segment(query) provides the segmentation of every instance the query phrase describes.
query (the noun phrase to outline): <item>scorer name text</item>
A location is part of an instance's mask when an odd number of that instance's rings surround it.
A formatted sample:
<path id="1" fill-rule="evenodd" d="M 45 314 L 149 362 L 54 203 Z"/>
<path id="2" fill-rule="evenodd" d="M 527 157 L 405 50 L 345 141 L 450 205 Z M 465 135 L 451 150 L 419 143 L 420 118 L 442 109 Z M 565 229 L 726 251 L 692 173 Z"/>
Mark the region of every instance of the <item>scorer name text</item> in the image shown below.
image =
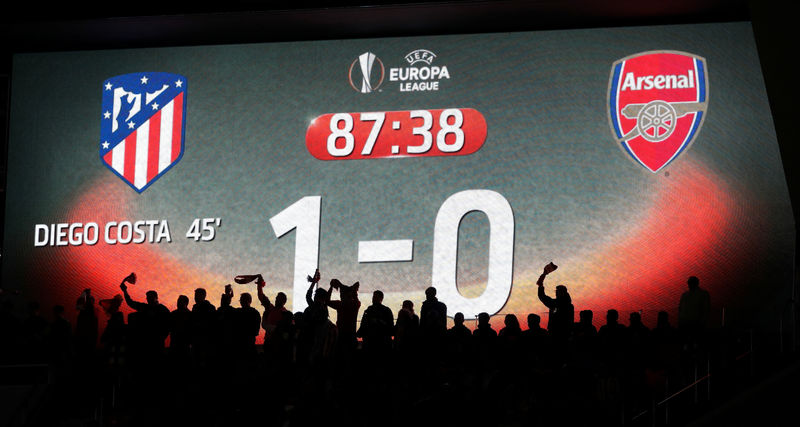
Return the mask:
<path id="1" fill-rule="evenodd" d="M 101 227 L 95 222 L 79 223 L 35 224 L 34 231 L 34 247 L 51 246 L 70 246 L 95 245 L 101 238 L 108 245 L 123 244 L 161 243 L 162 241 L 171 242 L 172 238 L 167 220 L 162 220 L 114 221 L 109 221 Z"/>

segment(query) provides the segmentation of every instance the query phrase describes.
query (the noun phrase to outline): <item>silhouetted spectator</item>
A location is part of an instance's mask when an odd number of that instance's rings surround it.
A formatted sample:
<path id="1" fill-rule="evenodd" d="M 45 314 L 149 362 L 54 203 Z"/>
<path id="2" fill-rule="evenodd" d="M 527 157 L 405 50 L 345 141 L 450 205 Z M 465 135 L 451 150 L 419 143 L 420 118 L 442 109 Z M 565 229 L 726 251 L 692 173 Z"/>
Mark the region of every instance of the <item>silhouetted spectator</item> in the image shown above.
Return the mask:
<path id="1" fill-rule="evenodd" d="M 690 276 L 687 282 L 689 289 L 681 295 L 679 306 L 678 325 L 680 330 L 689 341 L 696 344 L 697 340 L 701 339 L 708 321 L 710 310 L 710 296 L 707 291 L 699 287 L 699 279 L 694 276 Z"/>
<path id="2" fill-rule="evenodd" d="M 191 350 L 196 363 L 200 365 L 204 365 L 208 363 L 211 356 L 211 346 L 214 341 L 216 313 L 216 308 L 207 299 L 207 291 L 201 287 L 194 290 L 194 302 L 191 312 L 191 321 L 190 330 Z"/>
<path id="3" fill-rule="evenodd" d="M 42 362 L 46 360 L 47 356 L 47 350 L 45 342 L 48 326 L 48 322 L 41 314 L 38 302 L 33 301 L 28 304 L 28 317 L 23 321 L 22 328 L 22 332 L 24 339 L 23 344 L 25 351 L 25 357 L 27 361 L 38 362 Z"/>
<path id="4" fill-rule="evenodd" d="M 583 310 L 579 312 L 579 321 L 574 327 L 574 336 L 578 339 L 590 338 L 591 339 L 595 338 L 598 332 L 596 328 L 593 324 L 593 312 L 590 310 Z"/>
<path id="5" fill-rule="evenodd" d="M 651 332 L 652 343 L 653 345 L 650 359 L 653 369 L 670 371 L 676 369 L 679 361 L 681 348 L 680 341 L 676 332 L 669 321 L 669 314 L 665 311 L 660 311 L 658 314 L 656 327 Z"/>
<path id="6" fill-rule="evenodd" d="M 51 325 L 47 341 L 49 342 L 51 359 L 56 366 L 63 366 L 69 359 L 72 349 L 72 330 L 70 322 L 64 316 L 64 307 L 61 305 L 55 305 L 53 308 L 53 315 L 54 319 Z"/>
<path id="7" fill-rule="evenodd" d="M 478 323 L 476 328 L 473 332 L 473 341 L 475 348 L 477 357 L 481 363 L 486 363 L 493 364 L 497 342 L 497 333 L 491 326 L 490 321 L 490 317 L 486 311 L 478 314 Z"/>
<path id="8" fill-rule="evenodd" d="M 650 336 L 650 330 L 643 324 L 640 312 L 631 312 L 629 316 L 629 325 L 627 329 L 628 346 L 626 357 L 626 379 L 632 406 L 638 410 L 643 409 L 647 403 L 646 396 L 648 377 L 646 368 L 649 363 L 649 357 L 651 353 Z"/>
<path id="9" fill-rule="evenodd" d="M 156 291 L 150 290 L 146 292 L 146 303 L 133 300 L 129 294 L 125 279 L 120 285 L 126 304 L 138 313 L 138 329 L 142 354 L 146 358 L 145 362 L 153 363 L 162 355 L 164 347 L 164 342 L 169 333 L 169 319 L 170 311 L 158 301 L 158 295 Z"/>
<path id="10" fill-rule="evenodd" d="M 457 312 L 454 316 L 454 326 L 448 330 L 447 334 L 448 340 L 447 339 L 450 355 L 450 359 L 456 358 L 460 358 L 471 351 L 472 333 L 465 325 L 465 318 L 462 312 Z"/>
<path id="11" fill-rule="evenodd" d="M 251 306 L 252 302 L 252 296 L 248 293 L 242 293 L 240 296 L 240 308 L 235 310 L 234 336 L 239 359 L 247 363 L 252 363 L 256 354 L 255 345 L 256 337 L 259 335 L 261 322 L 261 315 L 256 309 Z"/>
<path id="12" fill-rule="evenodd" d="M 572 357 L 581 368 L 589 369 L 593 367 L 597 356 L 596 351 L 598 331 L 593 324 L 593 312 L 590 310 L 583 310 L 579 312 L 579 322 L 574 325 L 572 341 L 573 343 Z"/>
<path id="13" fill-rule="evenodd" d="M 384 296 L 383 291 L 377 290 L 373 292 L 371 305 L 365 309 L 362 317 L 358 335 L 363 338 L 364 348 L 367 355 L 373 359 L 386 357 L 391 350 L 394 321 L 392 311 L 386 306 L 382 304 Z"/>
<path id="14" fill-rule="evenodd" d="M 75 344 L 76 356 L 79 361 L 90 362 L 96 348 L 98 336 L 98 321 L 95 309 L 95 300 L 91 293 L 90 289 L 85 289 L 81 294 L 77 301 L 76 308 L 78 312 L 75 331 Z"/>
<path id="15" fill-rule="evenodd" d="M 265 331 L 265 343 L 269 338 L 274 330 L 283 317 L 283 313 L 287 311 L 285 307 L 287 300 L 287 295 L 279 291 L 275 298 L 275 304 L 273 305 L 269 298 L 264 294 L 263 289 L 266 284 L 261 275 L 258 275 L 258 279 L 256 280 L 257 288 L 257 295 L 260 303 L 264 308 L 261 325 Z"/>
<path id="16" fill-rule="evenodd" d="M 236 309 L 231 305 L 234 295 L 231 284 L 227 284 L 223 293 L 220 297 L 220 303 L 219 307 L 216 311 L 214 317 L 212 340 L 214 348 L 212 352 L 219 364 L 225 365 L 232 360 L 235 354 L 235 329 L 236 325 L 235 314 Z"/>
<path id="17" fill-rule="evenodd" d="M 643 324 L 640 312 L 630 312 L 629 319 L 628 334 L 633 346 L 642 348 L 646 346 L 649 339 L 650 330 Z"/>
<path id="18" fill-rule="evenodd" d="M 527 323 L 528 329 L 525 331 L 523 331 L 523 336 L 538 337 L 543 337 L 547 336 L 547 331 L 541 327 L 541 317 L 534 313 L 529 313 L 527 317 Z"/>
<path id="19" fill-rule="evenodd" d="M 188 309 L 189 299 L 186 295 L 180 295 L 177 300 L 177 308 L 170 313 L 170 353 L 175 363 L 182 364 L 188 362 L 191 342 L 191 334 L 192 312 Z"/>
<path id="20" fill-rule="evenodd" d="M 121 374 L 127 366 L 128 362 L 128 325 L 125 324 L 123 313 L 118 310 L 119 304 L 116 307 L 110 306 L 110 310 L 106 311 L 109 316 L 106 326 L 100 338 L 103 349 L 104 364 L 109 369 L 112 374 L 117 375 Z M 118 295 L 120 302 L 122 297 Z"/>
<path id="21" fill-rule="evenodd" d="M 119 311 L 123 301 L 122 295 L 116 294 L 113 298 L 100 300 L 98 303 L 108 317 L 111 317 L 115 313 Z"/>
<path id="22" fill-rule="evenodd" d="M 395 338 L 394 343 L 395 348 L 401 355 L 410 352 L 415 352 L 417 343 L 419 338 L 419 317 L 415 314 L 413 302 L 409 300 L 404 300 L 401 308 L 398 313 L 394 331 Z"/>
<path id="23" fill-rule="evenodd" d="M 307 349 L 308 362 L 316 367 L 320 367 L 328 363 L 332 357 L 337 344 L 338 332 L 337 327 L 330 322 L 327 305 L 332 289 L 325 290 L 321 288 L 316 288 L 321 277 L 317 269 L 314 277 L 310 279 L 310 285 L 306 295 L 306 301 L 308 305 L 303 314 L 303 334 L 300 341 L 307 341 L 303 344 Z"/>
<path id="24" fill-rule="evenodd" d="M 357 332 L 358 312 L 362 303 L 358 300 L 359 281 L 350 286 L 346 286 L 336 279 L 331 279 L 331 287 L 338 290 L 340 294 L 340 300 L 330 300 L 330 294 L 326 305 L 337 311 L 337 319 L 336 324 L 338 332 L 338 345 L 341 356 L 348 359 L 352 357 L 357 345 Z"/>
<path id="25" fill-rule="evenodd" d="M 293 320 L 295 331 L 295 344 L 296 354 L 294 358 L 295 362 L 302 367 L 308 362 L 310 350 L 311 340 L 308 336 L 312 335 L 306 331 L 305 313 L 301 311 L 299 311 L 294 313 Z"/>
<path id="26" fill-rule="evenodd" d="M 541 327 L 541 317 L 534 313 L 529 313 L 527 317 L 527 323 L 528 329 L 521 332 L 524 351 L 527 357 L 535 366 L 546 361 L 549 355 L 548 331 Z"/>
<path id="27" fill-rule="evenodd" d="M 520 336 L 521 332 L 521 328 L 518 320 L 515 314 L 507 314 L 504 319 L 504 326 L 498 333 L 498 337 L 501 338 L 516 339 Z"/>
<path id="28" fill-rule="evenodd" d="M 422 345 L 429 351 L 428 355 L 436 355 L 440 353 L 443 348 L 444 340 L 446 336 L 447 326 L 447 306 L 436 298 L 436 289 L 433 287 L 428 287 L 425 292 L 426 298 L 421 307 L 420 316 L 420 330 L 422 341 Z"/>
<path id="29" fill-rule="evenodd" d="M 309 326 L 313 325 L 318 326 L 323 324 L 328 320 L 329 316 L 327 303 L 330 297 L 332 287 L 327 291 L 318 286 L 318 278 L 316 281 L 312 281 L 306 294 L 307 307 L 304 311 L 304 323 Z M 320 277 L 317 273 L 317 278 Z"/>
<path id="30" fill-rule="evenodd" d="M 612 370 L 621 366 L 624 362 L 627 350 L 627 332 L 626 327 L 618 322 L 619 316 L 618 311 L 611 309 L 607 311 L 606 320 L 606 324 L 602 326 L 598 332 L 598 337 L 600 346 L 601 356 L 603 360 Z"/>
<path id="31" fill-rule="evenodd" d="M 552 262 L 544 267 L 544 271 L 537 281 L 538 289 L 538 296 L 540 300 L 549 310 L 548 331 L 553 340 L 560 341 L 565 341 L 571 335 L 574 318 L 574 307 L 567 289 L 564 285 L 560 285 L 556 286 L 556 297 L 553 298 L 546 295 L 544 289 L 544 280 L 547 274 L 553 271 L 557 268 Z"/>
<path id="32" fill-rule="evenodd" d="M 293 323 L 293 313 L 287 310 L 281 311 L 282 317 L 278 322 L 269 341 L 265 341 L 265 349 L 271 354 L 271 361 L 277 363 L 277 366 L 285 368 L 293 362 L 294 356 L 294 348 L 296 337 L 296 329 Z"/>
<path id="33" fill-rule="evenodd" d="M 516 315 L 508 313 L 504 318 L 504 327 L 498 331 L 498 347 L 499 354 L 506 365 L 500 367 L 508 370 L 514 370 L 520 365 L 524 357 L 522 350 L 521 335 L 521 328 Z"/>

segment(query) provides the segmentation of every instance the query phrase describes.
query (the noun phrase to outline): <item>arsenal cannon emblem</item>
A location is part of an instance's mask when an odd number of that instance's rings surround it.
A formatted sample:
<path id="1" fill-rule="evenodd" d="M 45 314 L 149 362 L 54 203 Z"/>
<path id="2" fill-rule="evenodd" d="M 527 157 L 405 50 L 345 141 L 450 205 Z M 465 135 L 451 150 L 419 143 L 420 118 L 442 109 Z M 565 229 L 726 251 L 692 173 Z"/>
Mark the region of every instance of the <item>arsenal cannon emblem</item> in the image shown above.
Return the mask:
<path id="1" fill-rule="evenodd" d="M 619 147 L 637 163 L 655 173 L 674 160 L 692 144 L 702 125 L 708 103 L 707 67 L 704 58 L 683 52 L 669 51 L 651 51 L 637 54 L 616 61 L 612 67 L 608 93 L 609 121 Z"/>

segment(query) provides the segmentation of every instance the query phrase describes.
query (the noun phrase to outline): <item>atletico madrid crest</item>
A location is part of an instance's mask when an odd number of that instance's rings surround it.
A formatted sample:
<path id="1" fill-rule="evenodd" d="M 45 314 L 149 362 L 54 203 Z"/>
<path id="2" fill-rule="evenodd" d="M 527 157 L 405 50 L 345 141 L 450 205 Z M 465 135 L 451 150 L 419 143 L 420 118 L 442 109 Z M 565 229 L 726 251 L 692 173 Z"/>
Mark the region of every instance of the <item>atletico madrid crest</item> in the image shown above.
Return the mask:
<path id="1" fill-rule="evenodd" d="M 705 59 L 688 53 L 672 51 L 651 51 L 637 54 L 616 61 L 612 67 L 608 93 L 609 120 L 613 132 L 621 149 L 637 163 L 654 173 L 659 171 L 688 149 L 699 133 L 708 106 L 708 78 Z"/>
<path id="2" fill-rule="evenodd" d="M 100 160 L 115 174 L 140 194 L 181 160 L 184 148 L 184 134 L 185 124 L 187 80 L 181 75 L 158 72 L 146 72 L 121 75 L 107 79 L 103 84 Z"/>

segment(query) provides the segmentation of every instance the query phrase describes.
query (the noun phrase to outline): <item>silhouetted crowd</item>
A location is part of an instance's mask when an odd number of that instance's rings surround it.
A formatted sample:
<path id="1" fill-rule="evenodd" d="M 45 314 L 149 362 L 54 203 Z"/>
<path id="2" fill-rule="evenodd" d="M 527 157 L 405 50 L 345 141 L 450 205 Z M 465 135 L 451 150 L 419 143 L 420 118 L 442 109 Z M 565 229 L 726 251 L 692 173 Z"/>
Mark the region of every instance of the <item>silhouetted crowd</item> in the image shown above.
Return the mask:
<path id="1" fill-rule="evenodd" d="M 546 329 L 537 313 L 527 314 L 525 330 L 514 313 L 505 315 L 502 329 L 492 328 L 489 313 L 480 313 L 475 330 L 466 327 L 464 313 L 449 313 L 433 287 L 428 288 L 417 314 L 414 302 L 406 299 L 396 313 L 384 304 L 381 290 L 372 293 L 370 305 L 362 309 L 358 282 L 348 286 L 333 278 L 327 290 L 320 286 L 320 272 L 310 277 L 305 310 L 294 313 L 286 309 L 287 296 L 280 291 L 270 300 L 262 276 L 237 276 L 236 283 L 255 282 L 261 311 L 254 307 L 251 293 L 239 293 L 239 307 L 233 307 L 234 289 L 228 284 L 215 307 L 204 288 L 195 289 L 191 309 L 189 297 L 180 295 L 172 312 L 160 302 L 156 290 L 146 291 L 144 301 L 137 301 L 127 287 L 137 280 L 133 273 L 120 284 L 122 295 L 97 301 L 88 288 L 76 299 L 76 325 L 66 320 L 64 306 L 54 306 L 51 321 L 46 320 L 36 303 L 30 303 L 26 319 L 14 316 L 12 297 L 3 297 L 0 319 L 1 363 L 47 363 L 55 368 L 56 390 L 48 412 L 42 415 L 42 425 L 70 425 L 69 420 L 101 417 L 100 425 L 314 425 L 323 424 L 360 426 L 439 425 L 622 424 L 620 413 L 648 407 L 655 395 L 663 395 L 669 384 L 685 384 L 703 349 L 710 299 L 693 276 L 679 304 L 679 327 L 672 326 L 667 312 L 660 312 L 655 327 L 645 326 L 639 312 L 631 312 L 625 325 L 616 310 L 609 310 L 599 331 L 593 324 L 593 311 L 581 310 L 575 323 L 573 303 L 566 287 L 557 285 L 554 297 L 548 296 L 543 281 L 557 266 L 548 263 L 538 281 L 538 298 L 549 311 Z M 125 321 L 121 308 L 124 303 L 132 310 Z M 330 319 L 330 309 L 337 312 L 335 325 Z M 255 345 L 263 329 L 264 345 Z M 447 316 L 452 316 L 453 326 L 448 328 Z"/>

